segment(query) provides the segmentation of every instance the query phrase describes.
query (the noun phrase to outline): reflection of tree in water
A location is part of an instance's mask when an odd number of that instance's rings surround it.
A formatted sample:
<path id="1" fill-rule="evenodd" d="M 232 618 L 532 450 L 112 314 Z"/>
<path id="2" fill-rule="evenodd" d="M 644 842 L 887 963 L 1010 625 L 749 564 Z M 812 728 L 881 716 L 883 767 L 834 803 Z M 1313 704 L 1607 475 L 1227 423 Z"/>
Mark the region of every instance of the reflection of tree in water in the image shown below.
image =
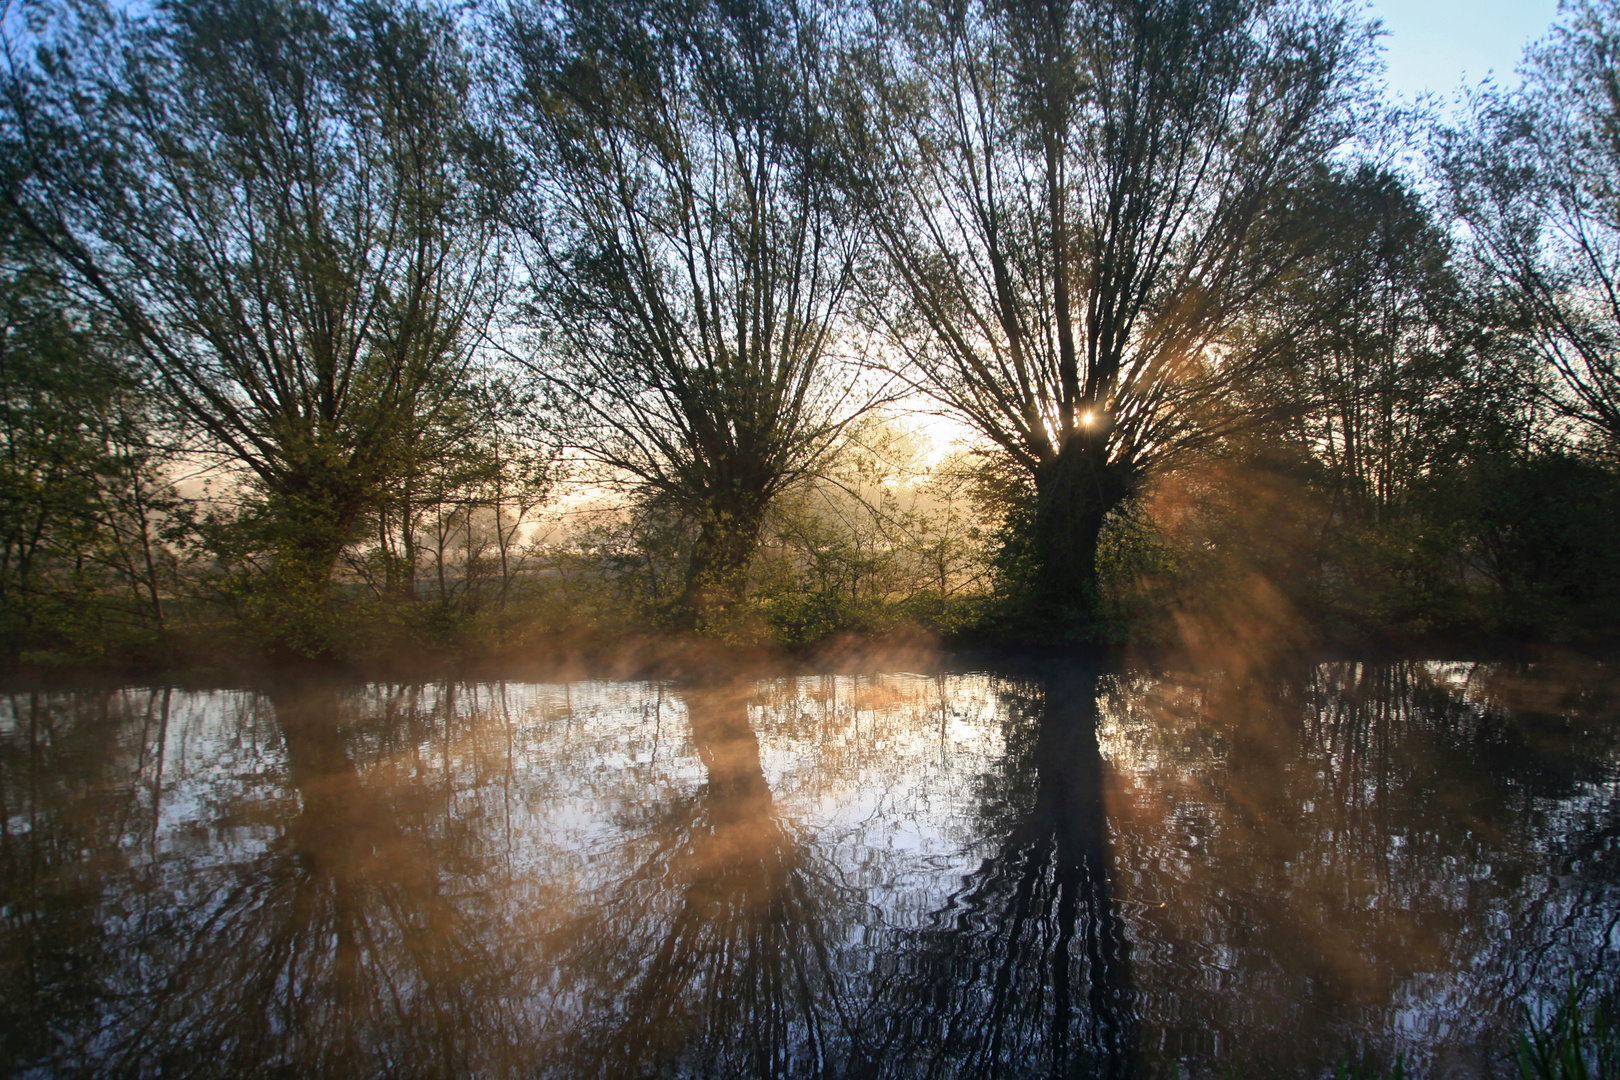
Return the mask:
<path id="1" fill-rule="evenodd" d="M 1614 999 L 1620 992 L 1620 736 L 1616 707 L 1616 680 L 1610 670 L 1570 660 L 1550 665 L 1481 665 L 1468 667 L 1461 686 L 1451 691 L 1445 709 L 1428 706 L 1440 726 L 1484 763 L 1499 795 L 1491 810 L 1504 821 L 1496 830 L 1515 841 L 1525 865 L 1501 877 L 1512 889 L 1489 933 L 1471 932 L 1464 941 L 1485 996 L 1510 1004 L 1511 1022 L 1525 1003 L 1558 1004 L 1571 981 Z M 1479 999 L 1468 1006 L 1476 1014 L 1492 1003 Z"/>
<path id="2" fill-rule="evenodd" d="M 910 1076 L 1120 1076 L 1130 1074 L 1135 1032 L 1125 939 L 1111 899 L 1109 845 L 1097 735 L 1096 674 L 1072 671 L 1056 674 L 1044 685 L 1044 698 L 1008 693 L 1009 751 L 1005 775 L 1013 785 L 987 783 L 992 823 L 1000 822 L 994 849 L 929 927 L 899 939 L 880 1045 L 884 1072 Z M 1019 780 L 1033 777 L 1034 791 L 1018 792 Z"/>
<path id="3" fill-rule="evenodd" d="M 581 1037 L 571 1071 L 609 1077 L 655 1075 L 671 1071 L 708 1076 L 840 1075 L 849 1065 L 847 1000 L 828 937 L 830 920 L 845 896 L 828 871 L 777 812 L 762 768 L 759 743 L 749 721 L 747 686 L 740 684 L 684 692 L 692 739 L 708 777 L 691 801 L 673 808 L 655 825 L 653 850 L 596 914 L 575 930 L 576 945 L 562 962 L 595 983 L 584 1005 L 595 1018 Z"/>
<path id="4" fill-rule="evenodd" d="M 121 865 L 129 847 L 120 845 L 149 830 L 139 795 L 122 782 L 139 756 L 112 732 L 140 728 L 142 753 L 150 733 L 167 725 L 170 693 L 147 694 L 107 693 L 12 695 L 0 738 L 0 978 L 0 1074 L 49 1060 L 62 1033 L 94 1027 L 100 1003 L 113 993 L 109 976 L 116 967 L 116 941 L 103 930 L 100 870 Z"/>
<path id="5" fill-rule="evenodd" d="M 477 935 L 442 889 L 433 855 L 397 824 L 400 811 L 384 786 L 367 785 L 346 751 L 336 693 L 313 691 L 271 696 L 286 755 L 289 784 L 300 805 L 282 832 L 260 852 L 232 862 L 223 875 L 179 883 L 167 909 L 149 921 L 140 949 L 139 992 L 121 1009 L 95 1051 L 103 1069 L 134 1074 L 230 1075 L 433 1076 L 511 1071 L 512 1018 L 503 1004 L 500 963 L 477 945 Z"/>
<path id="6" fill-rule="evenodd" d="M 1562 993 L 1567 976 L 1620 979 L 1620 736 L 1609 675 L 1344 663 L 1256 681 L 1143 672 L 1023 683 L 973 676 L 971 699 L 935 715 L 883 688 L 856 687 L 818 714 L 799 685 L 687 691 L 692 748 L 661 756 L 650 690 L 620 686 L 580 707 L 559 686 L 543 709 L 487 723 L 475 691 L 373 690 L 255 698 L 174 695 L 134 691 L 12 702 L 0 730 L 0 1074 L 34 1064 L 49 1072 L 367 1074 L 805 1075 L 1217 1074 L 1233 1059 L 1258 1072 L 1307 1073 L 1362 1047 L 1436 1075 L 1485 1073 L 1501 1063 L 1485 1036 L 1518 1028 L 1517 1001 Z M 750 708 L 781 775 L 768 789 Z M 787 805 L 818 823 L 813 835 L 783 815 Z"/>
<path id="7" fill-rule="evenodd" d="M 1534 1000 L 1560 1000 L 1571 979 L 1613 992 L 1620 977 L 1615 930 L 1620 917 L 1620 796 L 1614 765 L 1620 730 L 1615 720 L 1611 679 L 1599 670 L 1500 665 L 1404 665 L 1324 665 L 1303 681 L 1306 711 L 1301 733 L 1303 754 L 1332 779 L 1334 802 L 1348 810 L 1340 824 L 1341 835 L 1367 847 L 1369 862 L 1383 858 L 1388 896 L 1425 913 L 1424 931 L 1445 933 L 1433 952 L 1470 974 L 1466 1002 L 1453 998 L 1445 1004 L 1465 1018 L 1453 1026 L 1467 1028 L 1488 1017 L 1510 1032 L 1519 1026 L 1521 1008 Z M 1469 882 L 1466 905 L 1432 903 L 1459 879 Z M 1389 851 L 1391 834 L 1401 837 L 1398 850 Z"/>
<path id="8" fill-rule="evenodd" d="M 1426 1072 L 1474 1075 L 1494 1071 L 1521 1021 L 1520 1003 L 1614 968 L 1611 937 L 1620 907 L 1613 752 L 1620 725 L 1594 712 L 1540 713 L 1478 703 L 1427 664 L 1332 664 L 1256 680 L 1133 674 L 1114 680 L 1104 732 L 1119 861 L 1145 871 L 1125 878 L 1119 899 L 1132 914 L 1133 971 L 1148 1069 L 1219 1072 L 1233 1056 L 1279 1074 L 1324 1068 L 1340 1056 L 1403 1057 Z"/>

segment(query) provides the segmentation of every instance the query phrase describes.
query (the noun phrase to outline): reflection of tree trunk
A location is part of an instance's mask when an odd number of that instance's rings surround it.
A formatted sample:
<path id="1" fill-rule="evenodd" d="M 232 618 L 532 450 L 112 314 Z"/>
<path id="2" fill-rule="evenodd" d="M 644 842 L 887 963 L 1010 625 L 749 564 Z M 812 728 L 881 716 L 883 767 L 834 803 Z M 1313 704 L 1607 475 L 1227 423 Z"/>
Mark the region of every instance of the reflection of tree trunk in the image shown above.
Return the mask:
<path id="1" fill-rule="evenodd" d="M 1108 839 L 1097 728 L 1096 674 L 1064 673 L 1050 679 L 1030 760 L 1009 762 L 1013 776 L 1035 772 L 1035 788 L 1028 812 L 1014 820 L 998 852 L 981 865 L 934 926 L 918 935 L 914 958 L 901 968 L 913 972 L 890 1018 L 899 1044 L 887 1064 L 895 1074 L 909 1074 L 927 1061 L 930 1071 L 959 1076 L 1068 1075 L 1119 1077 L 1131 1074 L 1135 1037 L 1125 943 L 1110 895 Z"/>
<path id="2" fill-rule="evenodd" d="M 368 796 L 342 739 L 335 694 L 273 695 L 287 755 L 290 785 L 298 792 L 302 809 L 287 831 L 288 842 L 305 871 L 294 907 L 309 928 L 330 920 L 325 928 L 331 951 L 330 1001 L 336 1012 L 334 1045 L 327 1046 L 328 1061 L 358 1073 L 362 1059 L 356 1020 L 364 1015 L 362 945 L 368 934 L 364 895 L 366 879 L 378 870 L 377 857 L 398 845 L 393 822 Z M 407 874 L 421 859 L 406 859 L 390 869 Z"/>
<path id="3" fill-rule="evenodd" d="M 721 849 L 735 850 L 751 863 L 762 858 L 761 865 L 778 862 L 782 850 L 780 828 L 773 815 L 772 797 L 762 767 L 759 744 L 749 720 L 745 687 L 714 691 L 688 691 L 684 694 L 694 742 L 709 778 L 704 794 L 713 840 Z"/>
<path id="4" fill-rule="evenodd" d="M 1095 1026 L 1094 1049 L 1102 1056 L 1106 1075 L 1117 1076 L 1130 1072 L 1134 1032 L 1123 929 L 1114 912 L 1110 884 L 1108 822 L 1103 790 L 1103 766 L 1098 739 L 1097 676 L 1064 671 L 1048 679 L 1046 708 L 1035 753 L 1039 782 L 1032 824 L 1050 836 L 1054 852 L 1054 888 L 1058 892 L 1059 958 L 1069 954 L 1075 934 L 1080 936 L 1089 974 L 1087 1006 Z M 1058 963 L 1054 971 L 1054 1033 L 1057 1054 L 1063 1054 L 1073 1008 L 1069 965 Z"/>
<path id="5" fill-rule="evenodd" d="M 175 1062 L 198 1075 L 242 1075 L 273 1062 L 299 1075 L 374 1075 L 407 1063 L 413 1076 L 462 1075 L 511 1065 L 511 1027 L 492 958 L 475 948 L 476 936 L 440 887 L 440 866 L 422 838 L 400 827 L 400 810 L 385 782 L 366 782 L 347 750 L 337 694 L 329 689 L 271 694 L 287 760 L 287 785 L 300 801 L 280 840 L 235 866 L 233 887 L 198 911 L 181 904 L 168 914 L 159 941 L 185 940 L 163 980 L 151 980 L 139 1010 L 114 1051 L 123 1072 L 140 1073 L 152 1062 Z"/>
<path id="6" fill-rule="evenodd" d="M 640 908 L 614 913 L 612 923 L 628 914 L 634 938 L 604 962 L 629 968 L 616 1005 L 623 1024 L 602 1034 L 587 1070 L 612 1075 L 642 1075 L 682 1063 L 681 1071 L 707 1075 L 808 1075 L 834 1071 L 841 1012 L 824 925 L 829 883 L 807 869 L 805 855 L 776 814 L 749 717 L 746 686 L 684 692 L 693 739 L 708 776 L 695 808 L 632 881 L 660 883 L 652 896 L 622 890 L 620 900 Z M 659 902 L 669 888 L 680 890 L 672 912 Z"/>

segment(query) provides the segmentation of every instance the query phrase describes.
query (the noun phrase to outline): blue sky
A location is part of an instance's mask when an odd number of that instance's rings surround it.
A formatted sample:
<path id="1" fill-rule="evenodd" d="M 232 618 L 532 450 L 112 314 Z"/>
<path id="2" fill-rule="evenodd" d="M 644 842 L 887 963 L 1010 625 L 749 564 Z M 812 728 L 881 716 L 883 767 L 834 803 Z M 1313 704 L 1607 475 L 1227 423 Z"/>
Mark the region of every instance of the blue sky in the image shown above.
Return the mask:
<path id="1" fill-rule="evenodd" d="M 1558 0 L 1373 0 L 1367 5 L 1370 13 L 1381 20 L 1388 32 L 1383 41 L 1391 91 L 1408 100 L 1427 88 L 1449 102 L 1463 85 L 1476 85 L 1493 71 L 1497 84 L 1516 85 L 1515 70 L 1526 42 L 1543 36 L 1558 16 Z"/>

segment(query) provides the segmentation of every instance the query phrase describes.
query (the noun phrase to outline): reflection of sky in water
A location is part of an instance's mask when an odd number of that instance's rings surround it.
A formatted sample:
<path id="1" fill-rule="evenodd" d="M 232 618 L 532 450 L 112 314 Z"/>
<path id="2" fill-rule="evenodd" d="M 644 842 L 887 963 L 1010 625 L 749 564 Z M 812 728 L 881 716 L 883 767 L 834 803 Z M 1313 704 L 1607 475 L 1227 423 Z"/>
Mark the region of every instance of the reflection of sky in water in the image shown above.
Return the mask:
<path id="1" fill-rule="evenodd" d="M 0 1064 L 115 1065 L 124 1071 L 227 1072 L 248 1060 L 362 1075 L 411 1059 L 422 1073 L 612 1070 L 615 1031 L 644 1031 L 649 1051 L 636 1067 L 740 1072 L 767 1060 L 870 1075 L 1093 1067 L 1122 1055 L 1148 1074 L 1211 1073 L 1236 1056 L 1264 1068 L 1312 1069 L 1364 1050 L 1453 1074 L 1489 1068 L 1524 1004 L 1556 999 L 1571 975 L 1613 979 L 1620 945 L 1620 740 L 1607 674 L 1443 664 L 1376 666 L 1342 664 L 1261 685 L 1143 673 L 1065 676 L 1049 706 L 1040 678 L 974 674 L 782 678 L 719 694 L 648 682 L 287 689 L 273 694 L 133 690 L 0 700 L 0 795 L 5 809 L 4 1012 Z M 1075 819 L 1107 805 L 1106 831 Z M 764 1048 L 760 1016 L 778 1026 Z"/>

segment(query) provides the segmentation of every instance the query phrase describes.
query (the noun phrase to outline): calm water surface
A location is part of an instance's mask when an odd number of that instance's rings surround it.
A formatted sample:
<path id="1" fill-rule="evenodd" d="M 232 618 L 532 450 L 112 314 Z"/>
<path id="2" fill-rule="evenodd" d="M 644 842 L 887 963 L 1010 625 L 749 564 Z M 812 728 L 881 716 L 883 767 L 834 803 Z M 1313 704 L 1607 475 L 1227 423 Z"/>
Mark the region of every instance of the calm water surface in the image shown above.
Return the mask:
<path id="1" fill-rule="evenodd" d="M 1323 1075 L 1340 1057 L 1370 1054 L 1438 1076 L 1505 1075 L 1504 1051 L 1522 1013 L 1563 996 L 1572 977 L 1612 993 L 1620 982 L 1620 708 L 1609 671 L 1421 663 L 1328 665 L 1259 680 L 1083 668 L 806 678 L 700 686 L 628 683 L 287 686 L 270 692 L 139 689 L 0 698 L 0 1070 L 26 1075 L 1127 1077 L 1210 1076 L 1237 1062 L 1247 1075 Z"/>

